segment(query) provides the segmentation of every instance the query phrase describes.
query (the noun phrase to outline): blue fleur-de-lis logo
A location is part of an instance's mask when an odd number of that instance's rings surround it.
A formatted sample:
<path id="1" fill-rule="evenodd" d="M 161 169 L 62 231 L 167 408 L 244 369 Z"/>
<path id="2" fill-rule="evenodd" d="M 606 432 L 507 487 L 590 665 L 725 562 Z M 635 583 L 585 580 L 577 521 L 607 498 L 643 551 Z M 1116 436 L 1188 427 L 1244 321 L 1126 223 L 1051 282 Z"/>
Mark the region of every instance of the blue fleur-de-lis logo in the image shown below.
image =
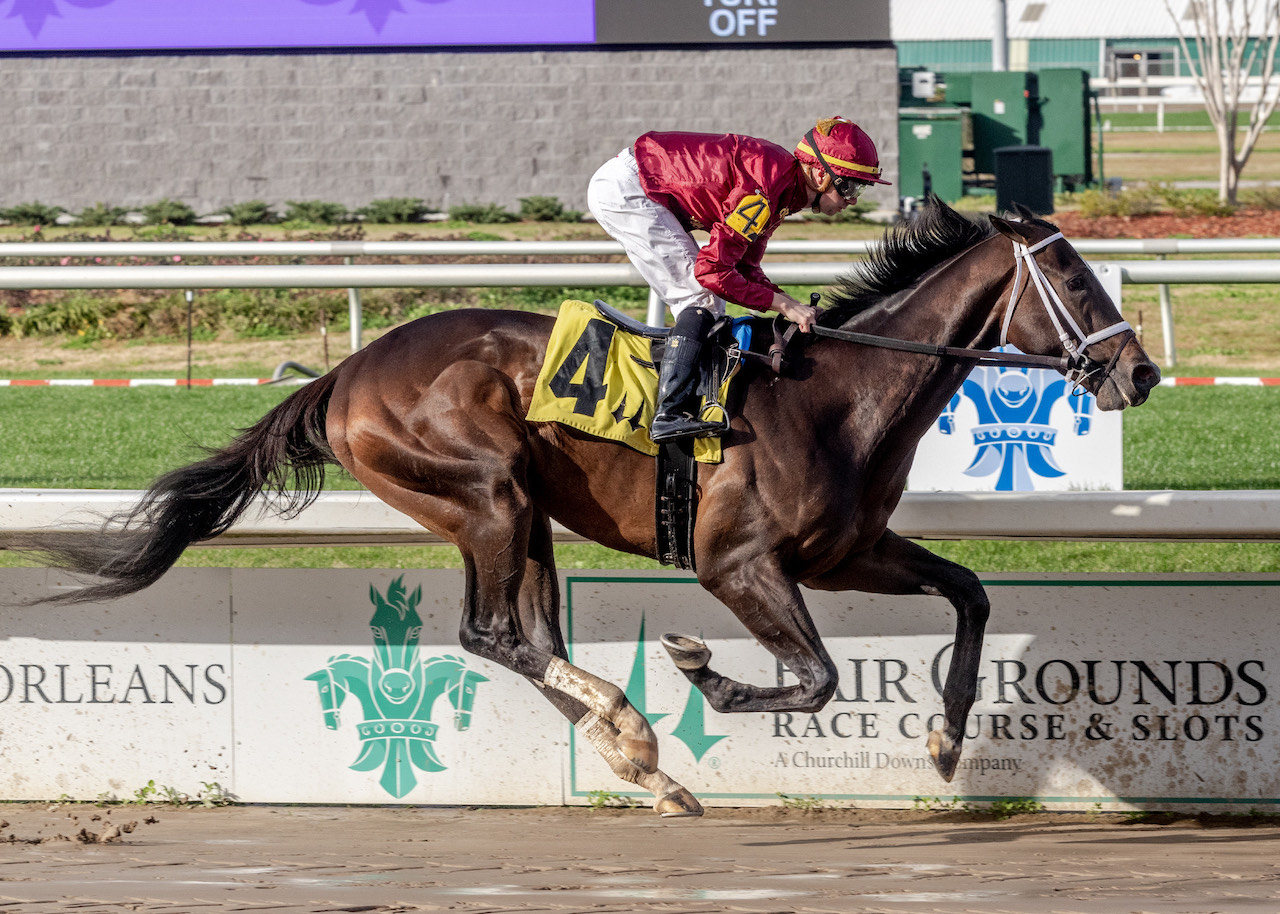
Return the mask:
<path id="1" fill-rule="evenodd" d="M 488 681 L 484 676 L 467 668 L 465 660 L 449 655 L 420 660 L 418 643 L 423 623 L 416 609 L 421 597 L 421 586 L 411 593 L 403 587 L 403 575 L 391 582 L 384 595 L 371 586 L 369 595 L 376 608 L 370 621 L 375 651 L 372 659 L 342 654 L 331 657 L 324 667 L 305 678 L 316 683 L 326 728 L 339 729 L 340 708 L 348 694 L 354 696 L 361 706 L 364 721 L 357 725 L 362 751 L 350 768 L 360 771 L 382 770 L 380 784 L 391 796 L 402 798 L 418 783 L 415 771 L 434 772 L 447 768 L 438 757 L 434 744 L 438 728 L 430 719 L 437 699 L 444 697 L 453 708 L 455 730 L 469 729 L 477 684 Z"/>
<path id="2" fill-rule="evenodd" d="M 1031 491 L 1035 489 L 1035 477 L 1054 478 L 1066 475 L 1056 461 L 1053 453 L 1058 431 L 1048 420 L 1055 405 L 1066 396 L 1074 415 L 1072 434 L 1083 437 L 1089 433 L 1094 401 L 1089 394 L 1068 396 L 1067 382 L 1057 373 L 1039 369 L 995 367 L 979 367 L 971 373 L 938 420 L 940 433 L 947 435 L 955 433 L 955 411 L 965 397 L 976 406 L 979 422 L 971 430 L 977 451 L 965 474 L 977 478 L 996 475 L 995 491 Z"/>
<path id="3" fill-rule="evenodd" d="M 48 18 L 61 18 L 63 14 L 59 8 L 59 4 L 82 8 L 91 8 L 102 7 L 115 1 L 113 0 L 13 0 L 13 5 L 4 18 L 17 18 L 21 19 L 32 37 L 38 37 Z M 0 9 L 4 1 L 0 0 Z"/>
<path id="4" fill-rule="evenodd" d="M 352 15 L 363 14 L 375 31 L 380 34 L 392 13 L 400 13 L 404 15 L 407 11 L 399 0 L 354 0 L 354 4 L 348 12 Z M 344 0 L 301 0 L 311 5 L 324 6 L 335 4 Z M 449 0 L 416 0 L 416 2 L 434 4 L 449 2 Z"/>

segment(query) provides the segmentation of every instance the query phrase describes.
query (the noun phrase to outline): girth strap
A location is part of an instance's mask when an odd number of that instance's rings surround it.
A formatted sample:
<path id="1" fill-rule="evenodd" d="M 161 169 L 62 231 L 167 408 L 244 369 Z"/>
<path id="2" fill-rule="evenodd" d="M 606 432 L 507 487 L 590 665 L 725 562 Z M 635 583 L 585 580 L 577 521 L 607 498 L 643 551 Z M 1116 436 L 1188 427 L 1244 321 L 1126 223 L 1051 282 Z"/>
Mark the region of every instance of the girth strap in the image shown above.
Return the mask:
<path id="1" fill-rule="evenodd" d="M 659 444 L 655 511 L 657 559 L 662 563 L 689 570 L 696 570 L 694 550 L 694 534 L 697 510 L 697 464 L 693 456 L 691 439 L 684 438 Z"/>

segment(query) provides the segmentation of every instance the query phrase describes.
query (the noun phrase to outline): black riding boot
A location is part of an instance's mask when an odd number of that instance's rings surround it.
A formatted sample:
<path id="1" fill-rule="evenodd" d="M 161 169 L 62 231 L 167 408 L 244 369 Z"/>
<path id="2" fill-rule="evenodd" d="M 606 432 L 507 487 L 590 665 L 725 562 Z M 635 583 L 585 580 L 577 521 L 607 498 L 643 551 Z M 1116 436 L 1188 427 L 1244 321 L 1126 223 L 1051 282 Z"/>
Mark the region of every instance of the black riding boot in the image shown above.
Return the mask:
<path id="1" fill-rule="evenodd" d="M 651 424 L 650 437 L 656 443 L 684 437 L 701 437 L 713 434 L 724 428 L 721 422 L 703 420 L 699 416 L 698 382 L 700 374 L 700 355 L 704 335 L 714 322 L 714 315 L 702 308 L 686 308 L 679 316 L 667 342 L 659 373 L 658 402 L 656 414 Z"/>

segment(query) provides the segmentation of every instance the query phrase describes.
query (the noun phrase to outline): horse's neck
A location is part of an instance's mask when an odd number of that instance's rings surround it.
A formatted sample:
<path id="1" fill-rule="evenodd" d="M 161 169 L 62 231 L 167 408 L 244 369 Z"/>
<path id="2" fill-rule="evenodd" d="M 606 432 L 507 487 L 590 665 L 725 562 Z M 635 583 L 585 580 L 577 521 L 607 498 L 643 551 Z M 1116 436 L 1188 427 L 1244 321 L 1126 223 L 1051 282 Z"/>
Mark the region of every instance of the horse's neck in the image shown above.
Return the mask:
<path id="1" fill-rule="evenodd" d="M 984 349 L 992 347 L 998 339 L 1004 301 L 1012 281 L 1013 257 L 1001 235 L 973 246 L 931 271 L 911 290 L 855 317 L 845 325 L 846 329 L 941 346 Z M 832 377 L 845 377 L 850 387 L 845 393 L 852 405 L 868 395 L 897 404 L 894 411 L 881 413 L 891 418 L 881 430 L 884 438 L 912 448 L 963 382 L 969 371 L 968 363 L 957 358 L 910 355 L 891 350 L 859 347 L 856 355 L 850 355 L 847 343 L 832 342 L 828 347 L 833 365 Z M 851 360 L 866 366 L 864 371 L 841 371 L 838 366 L 847 366 Z M 854 423 L 859 412 L 856 408 L 850 414 Z"/>
<path id="2" fill-rule="evenodd" d="M 995 345 L 1006 299 L 1012 282 L 1014 259 L 1007 239 L 997 235 L 980 242 L 933 269 L 910 290 L 856 317 L 847 324 L 848 329 L 945 346 L 986 349 Z"/>

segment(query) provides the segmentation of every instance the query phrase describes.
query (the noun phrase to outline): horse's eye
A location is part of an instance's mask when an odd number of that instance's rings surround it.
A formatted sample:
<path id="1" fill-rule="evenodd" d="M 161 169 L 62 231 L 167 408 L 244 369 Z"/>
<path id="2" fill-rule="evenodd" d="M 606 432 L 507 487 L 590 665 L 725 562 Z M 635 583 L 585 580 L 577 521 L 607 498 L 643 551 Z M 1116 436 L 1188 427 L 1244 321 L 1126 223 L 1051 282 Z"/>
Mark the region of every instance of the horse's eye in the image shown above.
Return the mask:
<path id="1" fill-rule="evenodd" d="M 1067 289 L 1073 292 L 1078 292 L 1084 290 L 1087 284 L 1087 279 L 1083 276 L 1075 276 L 1067 281 L 1066 285 Z"/>

